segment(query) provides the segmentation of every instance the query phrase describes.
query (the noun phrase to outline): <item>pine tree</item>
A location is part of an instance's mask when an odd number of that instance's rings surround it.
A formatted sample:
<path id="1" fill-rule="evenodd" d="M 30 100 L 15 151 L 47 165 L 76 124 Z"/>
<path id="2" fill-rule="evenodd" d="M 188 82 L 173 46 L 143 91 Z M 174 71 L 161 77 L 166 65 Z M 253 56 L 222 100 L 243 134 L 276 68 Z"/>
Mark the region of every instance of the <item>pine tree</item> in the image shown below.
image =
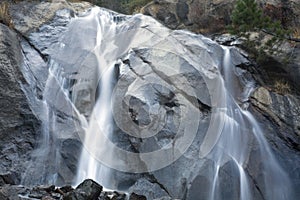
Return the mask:
<path id="1" fill-rule="evenodd" d="M 284 37 L 285 36 L 289 34 L 289 31 L 285 31 L 282 27 L 279 21 L 272 21 L 270 17 L 263 15 L 262 9 L 258 7 L 258 6 L 255 0 L 238 0 L 234 9 L 231 16 L 232 23 L 230 27 L 229 28 L 231 33 L 239 35 L 243 35 L 243 37 L 246 32 L 255 31 L 263 31 L 267 32 L 272 33 L 275 37 L 283 39 Z"/>
<path id="2" fill-rule="evenodd" d="M 243 32 L 252 31 L 254 30 L 262 27 L 263 15 L 261 10 L 259 9 L 255 0 L 238 0 L 236 4 L 236 6 L 232 13 L 231 17 L 232 23 L 232 28 L 234 32 L 239 33 Z"/>
<path id="3" fill-rule="evenodd" d="M 270 17 L 264 15 L 261 8 L 257 4 L 255 0 L 238 0 L 232 13 L 231 18 L 232 23 L 229 27 L 229 32 L 238 36 L 246 38 L 246 40 L 244 44 L 248 50 L 254 51 L 257 45 L 254 41 L 250 41 L 249 36 L 250 38 L 250 32 L 259 32 L 261 31 L 268 34 L 272 35 L 272 38 L 268 40 L 265 44 L 256 49 L 259 55 L 264 54 L 262 53 L 267 52 L 272 55 L 274 52 L 278 52 L 278 48 L 281 42 L 286 38 L 288 38 L 290 31 L 283 29 L 279 21 L 272 21 Z"/>

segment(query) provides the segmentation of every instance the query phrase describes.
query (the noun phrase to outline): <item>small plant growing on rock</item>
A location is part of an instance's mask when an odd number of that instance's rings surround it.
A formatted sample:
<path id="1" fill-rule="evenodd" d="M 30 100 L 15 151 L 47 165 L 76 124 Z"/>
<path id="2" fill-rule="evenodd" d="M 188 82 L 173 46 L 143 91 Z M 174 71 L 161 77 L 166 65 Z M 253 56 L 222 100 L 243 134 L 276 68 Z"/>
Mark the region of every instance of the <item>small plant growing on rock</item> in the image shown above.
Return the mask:
<path id="1" fill-rule="evenodd" d="M 296 38 L 300 39 L 300 28 L 297 28 L 293 30 L 293 37 Z"/>
<path id="2" fill-rule="evenodd" d="M 274 91 L 277 93 L 284 95 L 285 95 L 291 92 L 291 89 L 289 83 L 283 80 L 278 80 L 276 81 L 275 82 L 274 87 Z"/>
<path id="3" fill-rule="evenodd" d="M 11 29 L 13 26 L 12 22 L 9 12 L 9 3 L 5 1 L 3 2 L 1 2 L 0 5 L 0 23 L 2 23 L 10 27 Z"/>

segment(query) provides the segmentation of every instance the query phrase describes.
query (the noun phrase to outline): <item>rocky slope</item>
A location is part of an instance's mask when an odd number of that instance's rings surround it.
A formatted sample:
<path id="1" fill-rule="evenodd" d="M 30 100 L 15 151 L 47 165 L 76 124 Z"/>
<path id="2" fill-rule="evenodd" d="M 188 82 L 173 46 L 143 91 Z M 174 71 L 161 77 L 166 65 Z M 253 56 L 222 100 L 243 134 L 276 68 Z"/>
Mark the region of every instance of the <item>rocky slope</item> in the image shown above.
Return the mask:
<path id="1" fill-rule="evenodd" d="M 134 193 L 127 195 L 123 193 L 103 191 L 103 187 L 94 181 L 89 179 L 78 185 L 75 189 L 70 186 L 56 187 L 54 185 L 46 186 L 37 186 L 32 188 L 21 186 L 16 186 L 5 185 L 2 187 L 0 187 L 0 200 L 14 200 L 16 199 L 21 200 L 34 200 L 38 199 L 45 200 L 126 200 L 124 199 L 133 200 L 146 200 L 146 196 L 138 195 Z"/>
<path id="2" fill-rule="evenodd" d="M 31 151 L 34 149 L 41 124 L 39 120 L 32 112 L 27 101 L 26 96 L 22 90 L 21 85 L 22 84 L 26 83 L 25 79 L 20 69 L 22 62 L 22 53 L 17 34 L 4 25 L 0 23 L 0 50 L 1 76 L 0 80 L 1 86 L 0 108 L 1 112 L 0 121 L 0 133 L 1 141 L 0 148 L 1 154 L 0 158 L 1 162 L 0 166 L 0 185 L 7 183 L 19 184 L 21 179 L 20 174 L 22 171 L 24 162 L 29 159 Z"/>
<path id="3" fill-rule="evenodd" d="M 170 28 L 174 29 L 181 28 L 186 28 L 195 32 L 208 33 L 213 33 L 222 32 L 226 29 L 226 25 L 230 24 L 230 14 L 234 7 L 236 0 L 156 0 L 142 8 L 142 13 L 152 16 L 157 19 Z M 258 0 L 259 5 L 263 8 L 265 14 L 266 14 L 273 18 L 282 22 L 284 26 L 299 30 L 300 24 L 300 2 L 296 0 Z"/>
<path id="4" fill-rule="evenodd" d="M 171 0 L 162 0 L 158 1 L 154 1 L 142 9 L 142 12 L 147 15 L 150 15 L 157 19 L 170 28 L 186 28 L 195 32 L 208 33 L 213 33 L 213 34 L 224 31 L 226 26 L 230 24 L 230 14 L 235 5 L 236 0 L 224 0 L 202 1 L 195 0 L 191 1 Z M 270 93 L 276 95 L 274 87 L 278 82 L 287 83 L 288 87 L 285 91 L 292 90 L 292 98 L 297 102 L 300 89 L 298 82 L 300 75 L 300 67 L 299 63 L 300 53 L 299 43 L 294 44 L 286 43 L 283 50 L 286 54 L 285 55 L 288 59 L 288 63 L 279 57 L 270 58 L 254 68 L 248 68 L 260 85 L 267 87 Z M 278 20 L 287 28 L 294 30 L 299 30 L 300 26 L 300 2 L 295 0 L 259 0 L 258 3 L 262 8 L 265 14 L 269 16 L 273 19 Z M 292 118 L 297 115 L 287 112 L 289 117 L 287 118 Z M 294 129 L 290 132 L 297 132 L 297 129 Z M 275 108 L 281 107 L 276 104 Z M 288 100 L 288 102 L 295 102 L 292 100 Z M 283 98 L 289 98 L 287 95 Z"/>

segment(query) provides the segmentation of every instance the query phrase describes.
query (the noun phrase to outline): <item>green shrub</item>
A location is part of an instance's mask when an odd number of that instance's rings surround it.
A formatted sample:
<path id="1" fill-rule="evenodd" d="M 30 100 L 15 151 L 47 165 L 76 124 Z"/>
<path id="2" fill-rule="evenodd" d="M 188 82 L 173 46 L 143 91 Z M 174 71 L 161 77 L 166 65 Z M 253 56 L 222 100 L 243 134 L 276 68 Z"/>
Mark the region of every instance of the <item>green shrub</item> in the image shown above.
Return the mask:
<path id="1" fill-rule="evenodd" d="M 231 18 L 232 24 L 228 27 L 230 33 L 246 38 L 246 42 L 244 44 L 246 48 L 256 55 L 254 55 L 260 58 L 264 58 L 266 53 L 271 55 L 279 51 L 279 47 L 284 40 L 289 37 L 290 31 L 288 30 L 284 30 L 280 22 L 276 21 L 272 21 L 270 17 L 264 15 L 261 8 L 259 8 L 255 0 L 238 0 L 234 9 L 232 13 Z M 263 43 L 256 44 L 256 41 L 250 40 L 250 32 L 263 32 L 272 36 L 268 40 Z"/>
<path id="2" fill-rule="evenodd" d="M 232 24 L 230 28 L 231 28 L 231 32 L 235 34 L 245 34 L 246 32 L 253 31 L 260 29 L 264 26 L 265 20 L 268 20 L 267 18 L 265 19 L 263 17 L 262 11 L 259 9 L 255 1 L 256 0 L 238 0 L 234 9 L 231 16 Z"/>

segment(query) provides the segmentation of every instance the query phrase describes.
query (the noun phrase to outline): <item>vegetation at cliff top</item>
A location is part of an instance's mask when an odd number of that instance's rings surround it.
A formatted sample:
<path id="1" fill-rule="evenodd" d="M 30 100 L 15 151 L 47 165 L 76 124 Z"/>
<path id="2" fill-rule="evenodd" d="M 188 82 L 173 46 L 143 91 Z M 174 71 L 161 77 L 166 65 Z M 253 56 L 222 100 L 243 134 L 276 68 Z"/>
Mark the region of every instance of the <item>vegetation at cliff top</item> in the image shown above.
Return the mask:
<path id="1" fill-rule="evenodd" d="M 118 12 L 126 14 L 131 14 L 139 12 L 140 9 L 148 3 L 152 1 L 150 0 L 84 0 L 96 5 L 110 9 L 115 11 Z M 22 1 L 23 0 L 12 0 L 14 1 L 8 0 L 1 0 L 0 5 L 0 23 L 6 24 L 7 25 L 12 28 L 13 26 L 9 12 L 9 8 L 10 4 Z M 67 1 L 74 2 L 79 2 L 83 0 L 69 0 Z M 52 0 L 47 0 L 50 1 Z"/>
<path id="2" fill-rule="evenodd" d="M 272 33 L 277 37 L 280 38 L 284 38 L 289 32 L 283 29 L 279 21 L 272 21 L 270 17 L 263 15 L 262 9 L 259 8 L 255 0 L 238 0 L 234 9 L 231 16 L 232 24 L 230 28 L 231 32 L 245 36 L 247 36 L 247 33 L 251 31 L 259 31 L 263 30 Z"/>
<path id="3" fill-rule="evenodd" d="M 255 56 L 259 59 L 266 56 L 266 53 L 271 54 L 271 55 L 279 51 L 279 48 L 283 41 L 290 37 L 291 31 L 284 29 L 279 21 L 274 21 L 269 17 L 263 14 L 262 9 L 259 8 L 255 0 L 238 0 L 234 9 L 231 16 L 232 23 L 229 27 L 229 32 L 236 35 L 246 39 L 244 44 L 247 49 L 256 55 Z M 252 32 L 262 32 L 268 35 L 267 40 L 265 37 L 263 42 L 261 41 L 256 41 L 250 38 Z"/>

